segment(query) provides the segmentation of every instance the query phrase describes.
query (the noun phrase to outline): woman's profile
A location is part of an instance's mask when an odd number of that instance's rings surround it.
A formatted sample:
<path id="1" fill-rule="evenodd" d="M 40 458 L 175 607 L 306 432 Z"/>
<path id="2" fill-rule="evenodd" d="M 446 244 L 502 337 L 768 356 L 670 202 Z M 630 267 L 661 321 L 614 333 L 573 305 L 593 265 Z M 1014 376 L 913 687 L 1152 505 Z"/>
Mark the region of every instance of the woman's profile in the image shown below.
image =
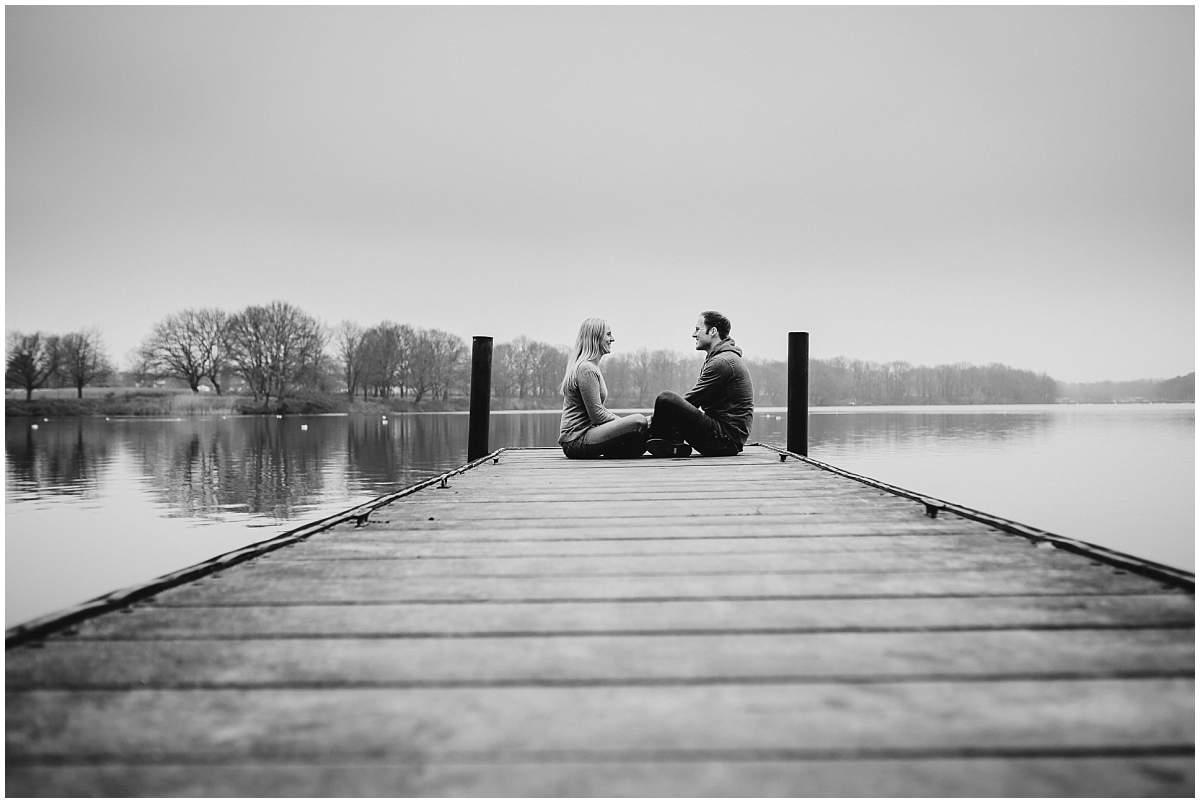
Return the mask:
<path id="1" fill-rule="evenodd" d="M 599 365 L 602 357 L 610 352 L 614 338 L 606 320 L 598 318 L 588 318 L 580 325 L 573 353 L 568 361 L 560 389 L 564 397 L 559 442 L 567 458 L 583 459 L 601 457 L 627 458 L 638 457 L 644 452 L 648 429 L 647 419 L 643 414 L 636 413 L 621 417 L 611 412 L 604 406 L 609 394 Z"/>

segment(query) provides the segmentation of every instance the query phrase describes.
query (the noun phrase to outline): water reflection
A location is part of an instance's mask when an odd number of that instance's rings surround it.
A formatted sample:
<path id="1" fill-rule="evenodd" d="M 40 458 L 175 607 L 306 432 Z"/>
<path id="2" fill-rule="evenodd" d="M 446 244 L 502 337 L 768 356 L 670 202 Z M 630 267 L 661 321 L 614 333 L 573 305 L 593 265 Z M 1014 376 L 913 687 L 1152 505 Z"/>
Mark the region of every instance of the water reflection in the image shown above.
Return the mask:
<path id="1" fill-rule="evenodd" d="M 41 423 L 36 431 L 23 422 L 6 423 L 6 462 L 11 490 L 21 490 L 15 501 L 62 493 L 78 495 L 101 488 L 113 449 L 132 457 L 158 500 L 175 517 L 208 517 L 236 510 L 286 521 L 311 508 L 312 501 L 363 494 L 377 495 L 462 464 L 465 451 L 466 417 L 436 416 L 263 418 L 152 420 L 82 420 Z"/>
<path id="2" fill-rule="evenodd" d="M 525 413 L 506 413 L 496 414 L 491 417 L 490 424 L 491 437 L 490 442 L 495 449 L 501 446 L 557 446 L 561 414 L 557 410 L 533 415 Z"/>
<path id="3" fill-rule="evenodd" d="M 468 416 L 456 414 L 378 416 L 240 417 L 201 419 L 81 419 L 39 422 L 36 431 L 25 421 L 6 421 L 6 459 L 11 501 L 27 501 L 58 494 L 79 496 L 100 491 L 115 449 L 134 460 L 154 497 L 175 517 L 202 518 L 238 511 L 285 521 L 311 509 L 312 504 L 360 495 L 377 496 L 465 463 Z M 490 441 L 494 449 L 501 446 L 555 445 L 558 432 L 558 414 L 497 414 L 493 416 Z"/>
<path id="4" fill-rule="evenodd" d="M 231 424 L 227 421 L 176 422 L 151 432 L 136 424 L 122 423 L 118 432 L 123 444 L 138 460 L 161 502 L 177 517 L 203 517 L 231 510 L 242 510 L 252 514 L 265 514 L 278 519 L 291 519 L 297 504 L 322 493 L 323 480 L 322 463 L 331 458 L 320 437 L 297 437 L 297 427 L 276 425 L 264 419 L 252 419 Z"/>
<path id="5" fill-rule="evenodd" d="M 465 462 L 468 419 L 461 413 L 381 416 L 245 417 L 161 420 L 72 420 L 41 422 L 37 431 L 21 420 L 6 424 L 6 459 L 11 501 L 26 501 L 54 495 L 80 496 L 99 493 L 116 449 L 133 457 L 157 500 L 176 518 L 220 517 L 232 511 L 287 521 L 324 502 L 386 493 Z M 809 419 L 809 448 L 812 455 L 826 460 L 846 455 L 984 453 L 1022 443 L 1026 448 L 1045 440 L 1053 427 L 1061 428 L 1073 417 L 1053 408 L 918 408 L 889 410 L 815 409 Z M 553 446 L 557 442 L 559 415 L 550 413 L 493 413 L 490 442 L 493 446 Z M 788 416 L 781 410 L 756 413 L 751 439 L 784 445 Z M 1128 421 L 1129 410 L 1115 413 Z"/>
<path id="6" fill-rule="evenodd" d="M 42 496 L 59 495 L 81 497 L 94 493 L 97 489 L 104 469 L 110 458 L 110 441 L 85 435 L 85 422 L 77 421 L 58 425 L 41 422 L 36 430 L 27 422 L 9 423 L 6 427 L 6 466 L 10 497 L 23 501 L 35 500 Z"/>
<path id="7" fill-rule="evenodd" d="M 898 448 L 918 444 L 937 451 L 940 445 L 954 442 L 958 448 L 967 443 L 977 448 L 988 448 L 1014 441 L 1029 440 L 1051 425 L 1052 418 L 1044 414 L 1028 413 L 947 413 L 941 412 L 875 413 L 852 413 L 818 413 L 811 416 L 809 425 L 810 447 L 815 450 L 830 449 L 841 450 L 869 444 L 874 448 Z"/>

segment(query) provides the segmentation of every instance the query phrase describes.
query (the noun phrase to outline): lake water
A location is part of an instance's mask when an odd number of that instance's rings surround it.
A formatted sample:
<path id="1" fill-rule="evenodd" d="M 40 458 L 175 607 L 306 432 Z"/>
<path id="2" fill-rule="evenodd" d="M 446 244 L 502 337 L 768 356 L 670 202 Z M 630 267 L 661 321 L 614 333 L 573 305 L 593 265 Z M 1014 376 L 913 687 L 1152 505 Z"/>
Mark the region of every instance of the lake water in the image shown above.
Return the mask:
<path id="1" fill-rule="evenodd" d="M 74 419 L 5 422 L 6 627 L 130 586 L 329 515 L 465 463 L 468 417 L 464 414 L 398 414 L 388 418 L 355 416 Z M 819 408 L 810 411 L 809 454 L 813 458 L 918 492 L 1185 569 L 1194 571 L 1194 404 L 953 407 Z M 493 413 L 490 444 L 498 446 L 550 446 L 556 442 L 559 415 L 554 413 Z M 787 432 L 785 412 L 766 410 L 757 413 L 751 439 L 783 446 Z"/>

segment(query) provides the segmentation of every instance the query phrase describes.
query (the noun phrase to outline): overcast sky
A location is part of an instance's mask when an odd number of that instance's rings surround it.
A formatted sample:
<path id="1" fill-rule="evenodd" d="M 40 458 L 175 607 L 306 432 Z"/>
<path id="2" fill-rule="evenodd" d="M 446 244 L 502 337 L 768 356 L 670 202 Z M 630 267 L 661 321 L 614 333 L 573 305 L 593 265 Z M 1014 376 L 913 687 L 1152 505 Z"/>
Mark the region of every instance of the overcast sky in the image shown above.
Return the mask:
<path id="1" fill-rule="evenodd" d="M 1173 376 L 1194 370 L 1194 8 L 1170 7 L 8 7 L 6 17 L 6 329 L 59 331 L 96 326 L 120 363 L 163 316 L 185 308 L 289 301 L 329 324 L 388 320 L 506 341 L 520 334 L 565 346 L 585 316 L 608 318 L 620 352 L 641 346 L 689 351 L 696 314 L 711 307 L 728 314 L 747 357 L 785 357 L 788 330 L 811 331 L 812 354 L 920 364 L 1001 362 L 1071 381 Z"/>

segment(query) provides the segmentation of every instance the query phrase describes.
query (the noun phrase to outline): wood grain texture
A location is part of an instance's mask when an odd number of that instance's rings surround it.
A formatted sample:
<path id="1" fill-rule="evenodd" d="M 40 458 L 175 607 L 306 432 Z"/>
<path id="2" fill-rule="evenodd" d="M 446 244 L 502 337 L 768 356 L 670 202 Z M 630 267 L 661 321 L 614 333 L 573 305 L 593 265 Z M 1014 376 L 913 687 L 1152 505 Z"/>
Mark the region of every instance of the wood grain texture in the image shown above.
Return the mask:
<path id="1" fill-rule="evenodd" d="M 211 607 L 138 606 L 124 615 L 98 617 L 79 625 L 74 640 L 101 639 L 152 640 L 313 637 L 324 638 L 560 634 L 620 634 L 820 632 L 884 632 L 888 631 L 1107 628 L 1117 629 L 1194 628 L 1194 606 L 1190 596 L 1166 592 L 1159 594 L 1013 597 L 859 598 L 793 600 L 748 599 L 734 600 L 507 603 L 318 605 Z"/>
<path id="2" fill-rule="evenodd" d="M 728 755 L 681 758 L 648 756 L 598 761 L 447 761 L 416 757 L 408 761 L 364 758 L 340 764 L 319 760 L 258 764 L 247 762 L 138 764 L 111 762 L 95 764 L 19 763 L 8 768 L 8 785 L 13 794 L 53 788 L 65 796 L 188 796 L 253 797 L 352 796 L 425 797 L 448 796 L 489 797 L 925 797 L 932 789 L 947 797 L 1048 797 L 1069 794 L 1095 798 L 1173 796 L 1194 786 L 1194 759 L 1190 756 L 1154 757 L 1086 754 L 1080 757 L 1030 757 L 1026 756 L 931 758 L 910 755 L 882 759 L 838 758 L 739 759 Z"/>
<path id="3" fill-rule="evenodd" d="M 807 796 L 1191 795 L 1194 790 L 1194 597 L 1161 583 L 953 516 L 925 517 L 924 506 L 758 447 L 733 458 L 569 462 L 556 450 L 516 450 L 374 511 L 365 527 L 346 524 L 6 653 L 6 791 L 11 795 Z"/>
<path id="4" fill-rule="evenodd" d="M 310 575 L 308 581 L 286 574 L 258 573 L 250 583 L 247 571 L 228 572 L 161 593 L 156 600 L 161 605 L 301 604 L 321 601 L 328 604 L 382 603 L 386 602 L 549 601 L 566 600 L 593 601 L 669 599 L 879 597 L 990 595 L 1045 595 L 1095 593 L 1128 594 L 1161 592 L 1163 585 L 1148 579 L 1080 562 L 1084 564 L 1074 569 L 962 571 L 954 572 L 913 571 L 902 574 L 870 571 L 821 574 L 746 573 L 709 575 L 608 576 L 590 581 L 577 577 L 552 576 L 518 577 L 385 577 L 346 579 L 327 582 Z"/>
<path id="5" fill-rule="evenodd" d="M 1013 630 L 951 632 L 676 635 L 624 635 L 379 639 L 310 639 L 75 642 L 57 639 L 6 670 L 6 689 L 128 689 L 216 687 L 405 686 L 714 683 L 762 680 L 876 682 L 887 679 L 1056 676 L 1060 677 L 1192 676 L 1193 648 L 1168 630 L 1132 630 L 1114 638 L 1112 631 L 1078 629 L 1059 631 Z"/>
<path id="6" fill-rule="evenodd" d="M 1113 750 L 1118 747 L 1190 745 L 1194 728 L 1192 679 L 971 681 L 858 684 L 731 683 L 705 685 L 451 688 L 74 691 L 33 691 L 6 694 L 7 761 L 28 757 L 79 756 L 107 759 L 129 754 L 151 762 L 187 756 L 244 760 L 288 757 L 425 756 L 508 758 L 633 755 L 648 751 L 715 754 L 781 751 L 859 754 L 885 750 L 894 755 L 939 753 L 953 755 L 1010 750 Z"/>

